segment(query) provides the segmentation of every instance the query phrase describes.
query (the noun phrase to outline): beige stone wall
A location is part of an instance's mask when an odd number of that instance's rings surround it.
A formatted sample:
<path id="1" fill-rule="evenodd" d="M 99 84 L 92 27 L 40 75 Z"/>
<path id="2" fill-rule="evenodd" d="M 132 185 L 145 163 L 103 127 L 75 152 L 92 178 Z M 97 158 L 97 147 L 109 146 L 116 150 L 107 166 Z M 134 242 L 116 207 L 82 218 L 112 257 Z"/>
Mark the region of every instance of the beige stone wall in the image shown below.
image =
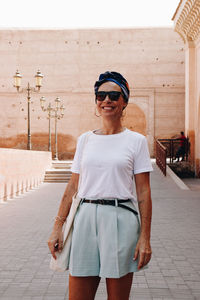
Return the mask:
<path id="1" fill-rule="evenodd" d="M 14 149 L 0 149 L 0 203 L 19 195 L 31 189 L 36 187 L 43 181 L 45 172 L 46 169 L 51 167 L 52 160 L 51 157 L 51 153 L 46 151 L 29 151 Z"/>
<path id="2" fill-rule="evenodd" d="M 183 118 L 185 111 L 185 107 L 183 99 L 184 89 L 180 89 L 162 90 L 157 89 L 155 95 L 155 135 L 164 138 L 168 138 L 180 133 L 180 131 L 184 131 L 184 118 Z M 168 119 L 170 115 L 170 120 Z"/>
<path id="3" fill-rule="evenodd" d="M 130 104 L 124 118 L 124 124 L 129 128 L 147 135 L 152 156 L 154 153 L 154 137 L 169 137 L 184 129 L 184 54 L 183 43 L 179 35 L 169 28 L 155 28 L 140 29 L 61 30 L 0 30 L 0 128 L 1 132 L 0 147 L 26 148 L 27 116 L 27 109 L 26 94 L 17 94 L 12 85 L 12 77 L 18 68 L 23 76 L 22 84 L 25 88 L 28 81 L 34 86 L 34 76 L 38 67 L 45 76 L 41 93 L 32 95 L 31 128 L 33 149 L 47 150 L 48 144 L 48 121 L 45 113 L 40 110 L 39 98 L 43 95 L 53 104 L 55 98 L 59 96 L 63 101 L 66 108 L 64 118 L 58 122 L 58 142 L 59 158 L 63 159 L 72 157 L 75 149 L 76 139 L 82 132 L 99 127 L 101 120 L 94 115 L 94 104 L 93 85 L 99 74 L 107 70 L 115 70 L 122 73 L 127 79 L 131 88 Z M 52 131 L 54 126 L 52 119 Z"/>

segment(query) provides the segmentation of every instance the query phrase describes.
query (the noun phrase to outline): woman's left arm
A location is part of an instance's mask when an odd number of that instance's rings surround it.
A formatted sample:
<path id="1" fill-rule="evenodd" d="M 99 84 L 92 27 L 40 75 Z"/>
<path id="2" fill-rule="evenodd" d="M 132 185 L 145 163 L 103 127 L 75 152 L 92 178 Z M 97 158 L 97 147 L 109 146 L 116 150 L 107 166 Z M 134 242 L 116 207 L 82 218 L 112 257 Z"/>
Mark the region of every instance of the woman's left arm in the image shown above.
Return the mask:
<path id="1" fill-rule="evenodd" d="M 149 178 L 149 172 L 144 172 L 146 173 L 135 174 L 135 180 L 137 196 L 140 215 L 141 223 L 141 229 L 139 239 L 135 249 L 134 260 L 139 259 L 138 265 L 138 269 L 140 269 L 146 265 L 150 260 L 152 251 L 151 252 L 150 237 L 151 227 L 152 209 L 151 192 Z"/>

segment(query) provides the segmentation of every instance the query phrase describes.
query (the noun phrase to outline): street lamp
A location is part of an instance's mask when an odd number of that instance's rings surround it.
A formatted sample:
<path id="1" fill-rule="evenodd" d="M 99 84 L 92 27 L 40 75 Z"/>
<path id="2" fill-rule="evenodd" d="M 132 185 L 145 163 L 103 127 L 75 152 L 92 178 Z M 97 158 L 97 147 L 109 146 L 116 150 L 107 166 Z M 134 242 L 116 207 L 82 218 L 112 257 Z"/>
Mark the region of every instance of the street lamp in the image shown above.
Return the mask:
<path id="1" fill-rule="evenodd" d="M 42 80 L 43 76 L 40 71 L 41 70 L 38 70 L 35 76 L 36 83 L 35 87 L 30 87 L 30 85 L 28 81 L 27 88 L 21 88 L 20 90 L 21 85 L 21 81 L 22 77 L 19 71 L 17 70 L 14 76 L 14 85 L 19 93 L 21 93 L 25 91 L 27 91 L 27 95 L 28 111 L 28 138 L 27 149 L 30 150 L 31 150 L 31 141 L 30 122 L 30 114 L 31 96 L 31 92 L 39 92 L 42 85 Z"/>
<path id="2" fill-rule="evenodd" d="M 61 101 L 59 97 L 58 96 L 55 100 L 55 107 L 52 107 L 50 102 L 47 107 L 46 109 L 45 106 L 45 102 L 46 100 L 44 96 L 43 95 L 40 99 L 40 105 L 43 111 L 47 111 L 48 112 L 49 126 L 49 138 L 48 147 L 48 151 L 51 151 L 51 118 L 54 118 L 55 120 L 55 151 L 54 160 L 58 160 L 58 156 L 57 141 L 57 120 L 60 120 L 62 117 L 63 119 L 65 107 L 63 105 L 59 105 L 61 104 Z M 60 115 L 59 113 L 60 110 Z"/>

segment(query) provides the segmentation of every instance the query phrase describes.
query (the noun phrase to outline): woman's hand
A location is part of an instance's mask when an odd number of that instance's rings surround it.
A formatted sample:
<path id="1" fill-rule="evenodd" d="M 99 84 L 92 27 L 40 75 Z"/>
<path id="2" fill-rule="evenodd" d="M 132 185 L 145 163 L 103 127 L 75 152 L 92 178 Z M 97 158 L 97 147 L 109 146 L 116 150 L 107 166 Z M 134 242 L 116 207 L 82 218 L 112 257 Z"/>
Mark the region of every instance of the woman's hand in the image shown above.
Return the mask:
<path id="1" fill-rule="evenodd" d="M 54 229 L 51 234 L 47 243 L 48 243 L 48 246 L 52 255 L 54 259 L 56 259 L 56 255 L 55 252 L 59 251 L 60 253 L 63 248 L 63 240 L 62 227 L 56 229 Z"/>
<path id="2" fill-rule="evenodd" d="M 147 238 L 141 236 L 139 239 L 137 244 L 136 247 L 134 255 L 134 260 L 139 259 L 138 264 L 138 270 L 147 265 L 151 258 L 151 256 L 152 252 L 150 243 L 149 239 L 145 239 Z"/>

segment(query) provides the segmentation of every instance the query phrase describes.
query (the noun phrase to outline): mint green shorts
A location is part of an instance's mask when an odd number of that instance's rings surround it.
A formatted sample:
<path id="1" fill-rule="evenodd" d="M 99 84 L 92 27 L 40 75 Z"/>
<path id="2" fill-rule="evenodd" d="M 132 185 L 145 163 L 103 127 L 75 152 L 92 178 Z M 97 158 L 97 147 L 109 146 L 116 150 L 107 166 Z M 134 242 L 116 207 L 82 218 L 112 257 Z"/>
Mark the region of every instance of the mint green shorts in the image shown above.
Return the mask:
<path id="1" fill-rule="evenodd" d="M 138 240 L 140 229 L 139 217 L 130 211 L 116 206 L 86 203 L 82 203 L 79 207 L 74 222 L 71 251 L 70 253 L 69 272 L 72 276 L 96 276 L 108 278 L 119 278 L 129 273 L 138 271 L 137 266 L 138 262 L 133 260 L 136 244 Z M 124 204 L 125 205 L 135 209 L 131 201 Z"/>

